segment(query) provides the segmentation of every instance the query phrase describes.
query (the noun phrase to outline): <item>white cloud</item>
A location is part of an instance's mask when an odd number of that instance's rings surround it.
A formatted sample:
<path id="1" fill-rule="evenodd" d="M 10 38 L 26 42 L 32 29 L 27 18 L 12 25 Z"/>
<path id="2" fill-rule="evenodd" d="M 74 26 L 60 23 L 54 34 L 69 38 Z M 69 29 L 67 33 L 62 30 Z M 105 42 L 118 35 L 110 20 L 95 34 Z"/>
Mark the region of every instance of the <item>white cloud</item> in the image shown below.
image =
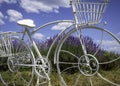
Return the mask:
<path id="1" fill-rule="evenodd" d="M 7 3 L 9 4 L 13 3 L 17 3 L 18 1 L 19 5 L 27 12 L 30 13 L 38 13 L 42 11 L 43 12 L 48 12 L 46 13 L 52 12 L 59 13 L 59 9 L 60 7 L 69 8 L 70 7 L 69 2 L 69 0 L 18 0 L 20 1 L 16 0 L 0 0 L 0 6 L 2 2 L 3 3 Z"/>
<path id="2" fill-rule="evenodd" d="M 52 37 L 47 37 L 47 39 L 50 39 Z"/>
<path id="3" fill-rule="evenodd" d="M 16 3 L 18 1 L 16 0 L 0 0 L 0 3 L 6 2 L 4 3 Z"/>
<path id="4" fill-rule="evenodd" d="M 3 16 L 2 12 L 0 12 L 0 25 L 4 24 L 3 18 L 4 20 L 4 14 Z"/>
<path id="5" fill-rule="evenodd" d="M 54 11 L 55 13 L 59 13 L 59 12 L 56 8 Z"/>
<path id="6" fill-rule="evenodd" d="M 29 13 L 39 13 L 40 11 L 50 13 L 48 12 L 53 12 L 58 13 L 59 11 L 58 12 L 59 7 L 67 7 L 65 8 L 69 7 L 69 0 L 21 0 L 20 4 L 23 9 Z"/>
<path id="7" fill-rule="evenodd" d="M 15 22 L 23 18 L 23 15 L 19 12 L 15 10 L 11 9 L 10 9 L 8 10 L 7 11 L 8 16 L 9 20 L 9 21 L 14 22 Z"/>
<path id="8" fill-rule="evenodd" d="M 67 28 L 69 26 L 73 24 L 71 23 L 63 22 L 65 23 L 59 23 L 51 28 L 51 30 L 63 30 Z"/>
<path id="9" fill-rule="evenodd" d="M 120 32 L 119 33 L 118 31 L 117 36 L 120 36 Z"/>
<path id="10" fill-rule="evenodd" d="M 102 43 L 102 48 L 106 50 L 115 52 L 120 53 L 120 45 L 117 41 L 113 40 L 103 40 Z M 101 41 L 96 41 L 99 43 Z"/>
<path id="11" fill-rule="evenodd" d="M 23 8 L 26 12 L 31 13 L 35 13 L 44 12 L 48 13 L 50 12 L 59 13 L 59 8 L 61 7 L 68 8 L 70 7 L 69 2 L 69 0 L 0 0 L 0 5 L 1 7 L 2 3 L 12 4 L 13 2 L 14 4 L 18 2 L 19 6 Z M 9 19 L 10 22 L 16 22 L 18 20 L 23 18 L 23 17 L 22 13 L 19 12 L 15 10 L 11 9 L 7 10 L 7 12 L 8 16 L 3 16 L 3 15 L 0 11 L 0 25 L 3 24 L 4 24 L 3 18 L 4 19 Z"/>
<path id="12" fill-rule="evenodd" d="M 33 38 L 38 39 L 40 40 L 44 38 L 44 35 L 40 33 L 35 33 L 33 36 Z"/>

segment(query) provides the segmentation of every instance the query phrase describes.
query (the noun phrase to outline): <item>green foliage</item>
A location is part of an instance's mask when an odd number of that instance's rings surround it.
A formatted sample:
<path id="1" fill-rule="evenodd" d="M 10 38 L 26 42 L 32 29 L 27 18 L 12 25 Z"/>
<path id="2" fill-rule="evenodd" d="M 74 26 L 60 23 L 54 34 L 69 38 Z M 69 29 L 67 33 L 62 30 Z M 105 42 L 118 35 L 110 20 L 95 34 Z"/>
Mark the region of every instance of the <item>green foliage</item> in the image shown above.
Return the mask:
<path id="1" fill-rule="evenodd" d="M 113 52 L 104 51 L 104 54 L 101 60 L 101 62 L 114 61 L 108 64 L 105 64 L 101 65 L 102 69 L 105 70 L 110 70 L 118 68 L 120 68 L 120 64 L 119 66 L 120 62 L 120 59 L 119 59 L 115 61 L 114 60 L 118 58 L 119 56 L 120 58 L 120 55 Z"/>
<path id="2" fill-rule="evenodd" d="M 3 71 L 4 69 L 4 71 L 8 69 L 7 62 L 7 57 L 0 57 L 0 71 Z"/>
<path id="3" fill-rule="evenodd" d="M 78 86 L 90 86 L 89 78 L 90 78 L 90 77 L 88 77 L 82 75 L 78 72 L 79 73 L 72 74 L 64 73 L 63 75 L 66 82 L 68 86 L 73 86 L 75 84 L 75 80 L 77 80 L 77 77 L 80 76 L 79 81 L 77 85 Z M 120 73 L 120 70 L 114 70 L 112 71 L 101 71 L 100 74 L 106 78 L 112 81 L 113 82 L 120 84 L 120 75 L 119 77 Z M 110 84 L 107 82 L 101 79 L 101 78 L 96 75 L 97 76 L 91 77 L 92 81 L 93 82 L 93 86 L 112 86 L 114 85 Z M 55 72 L 53 72 L 53 74 L 52 72 L 50 76 L 51 80 L 51 85 L 54 86 L 63 86 L 61 82 L 57 73 Z M 26 83 L 20 79 L 18 75 L 15 77 L 16 86 L 26 86 Z M 33 79 L 32 84 L 29 86 L 35 86 L 36 84 L 36 75 Z M 3 72 L 6 77 L 6 79 L 10 79 L 12 77 L 9 75 L 5 72 Z M 13 86 L 13 81 L 9 81 L 9 86 Z M 29 74 L 29 71 L 25 71 L 22 73 L 25 73 L 27 77 L 28 75 L 26 74 Z M 41 85 L 39 86 L 49 86 L 45 84 Z M 0 81 L 0 86 L 3 86 L 1 82 Z"/>
<path id="4" fill-rule="evenodd" d="M 93 42 L 91 38 L 87 37 L 83 37 L 85 38 L 86 47 L 87 53 L 94 55 L 94 53 L 98 50 L 97 54 L 95 56 L 98 60 L 100 63 L 110 61 L 115 59 L 119 57 L 120 55 L 113 52 L 106 51 L 99 48 L 98 49 L 98 45 Z M 77 37 L 75 37 L 71 36 L 67 38 L 63 44 L 62 48 L 61 49 L 61 50 L 65 50 L 70 52 L 77 56 L 77 57 L 81 57 L 83 54 L 84 56 L 83 51 L 81 45 Z M 52 39 L 48 39 L 46 42 L 42 43 L 39 43 L 38 45 L 41 53 L 46 56 L 50 46 L 51 46 L 52 42 L 53 42 L 54 38 L 50 38 Z M 60 52 L 59 55 L 60 60 L 59 58 L 59 60 L 66 62 L 74 62 L 78 63 L 78 59 L 77 59 L 73 56 L 67 53 Z M 120 64 L 120 60 L 116 60 L 118 61 L 115 61 L 109 64 L 100 65 L 100 68 L 104 70 L 112 70 L 114 68 L 119 68 L 120 66 L 117 64 Z M 54 56 L 55 52 L 58 42 L 58 40 L 55 45 L 52 48 L 49 56 L 49 60 L 50 60 L 52 65 L 52 69 L 56 70 L 56 65 L 54 65 Z M 75 66 L 73 65 L 64 65 L 62 66 L 61 64 L 61 69 L 64 69 L 66 66 L 66 68 L 70 66 Z M 43 45 L 46 46 L 44 45 L 49 45 L 44 48 L 43 49 Z M 74 71 L 72 71 L 73 72 L 77 71 L 74 68 Z M 42 48 L 40 48 L 40 45 L 42 45 Z M 71 72 L 71 69 L 70 71 Z"/>

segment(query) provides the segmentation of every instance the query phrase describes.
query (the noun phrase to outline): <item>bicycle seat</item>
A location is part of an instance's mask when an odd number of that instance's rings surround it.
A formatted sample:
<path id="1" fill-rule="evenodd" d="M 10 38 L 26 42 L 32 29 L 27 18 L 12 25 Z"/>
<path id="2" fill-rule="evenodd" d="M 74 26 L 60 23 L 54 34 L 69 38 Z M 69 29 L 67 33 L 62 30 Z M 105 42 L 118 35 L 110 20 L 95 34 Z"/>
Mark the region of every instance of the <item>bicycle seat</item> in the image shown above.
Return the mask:
<path id="1" fill-rule="evenodd" d="M 25 19 L 17 21 L 17 23 L 18 25 L 30 28 L 33 28 L 37 25 L 35 25 L 33 20 L 29 19 Z"/>

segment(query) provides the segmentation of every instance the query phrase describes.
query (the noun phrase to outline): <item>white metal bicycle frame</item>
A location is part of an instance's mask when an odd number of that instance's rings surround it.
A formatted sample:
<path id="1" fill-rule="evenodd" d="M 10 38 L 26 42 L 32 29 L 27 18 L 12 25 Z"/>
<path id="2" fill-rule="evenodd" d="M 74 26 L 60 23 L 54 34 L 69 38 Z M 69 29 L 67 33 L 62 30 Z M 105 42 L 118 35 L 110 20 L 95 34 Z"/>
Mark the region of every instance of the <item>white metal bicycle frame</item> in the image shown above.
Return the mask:
<path id="1" fill-rule="evenodd" d="M 27 34 L 29 39 L 32 44 L 33 48 L 34 48 L 36 53 L 37 53 L 38 57 L 38 59 L 39 57 L 41 61 L 43 66 L 45 66 L 43 67 L 42 68 L 42 69 L 47 77 L 49 81 L 50 79 L 47 73 L 46 74 L 44 67 L 46 67 L 48 65 L 46 65 L 42 56 L 38 48 L 36 43 L 35 42 L 32 38 L 32 35 L 40 29 L 41 29 L 49 25 L 58 23 L 63 22 L 74 22 L 71 20 L 57 20 L 59 21 L 50 22 L 39 27 L 40 28 L 33 29 L 33 31 L 31 33 L 29 29 L 30 28 L 24 27 L 24 31 L 22 32 L 23 36 L 22 34 L 22 40 L 23 40 L 25 35 Z M 35 65 L 36 65 L 36 64 L 35 63 Z"/>
<path id="2" fill-rule="evenodd" d="M 74 20 L 59 20 L 47 23 L 37 28 L 35 28 L 31 31 L 30 32 L 29 28 L 24 28 L 24 31 L 22 33 L 22 41 L 27 33 L 28 37 L 30 40 L 32 44 L 32 45 L 36 52 L 38 56 L 38 58 L 40 58 L 42 63 L 44 67 L 42 67 L 42 69 L 43 69 L 46 76 L 47 76 L 48 80 L 50 80 L 50 79 L 49 75 L 45 72 L 44 66 L 45 68 L 46 66 L 46 65 L 42 56 L 35 42 L 32 38 L 32 35 L 37 32 L 37 31 L 46 27 L 50 25 L 61 23 L 68 22 L 72 23 L 73 24 L 69 26 L 64 30 L 59 33 L 58 36 L 62 34 L 65 30 L 69 29 L 69 27 L 74 26 L 75 26 L 75 29 L 78 29 L 80 26 L 78 23 L 76 12 L 74 5 L 73 3 L 72 5 L 72 0 L 70 0 L 71 5 L 73 13 L 74 13 Z M 81 39 L 82 38 L 78 38 L 81 40 L 80 42 L 82 46 L 83 52 L 84 50 L 84 55 L 86 55 L 86 51 L 84 43 L 83 44 Z M 57 39 L 57 37 L 53 42 L 49 49 L 47 56 L 47 59 L 49 55 L 52 47 L 53 47 L 54 44 Z M 112 33 L 108 31 L 103 29 L 103 31 L 107 32 L 113 36 L 113 38 L 115 38 L 116 40 L 120 40 L 116 38 Z M 55 64 L 57 60 L 56 59 L 58 58 L 54 57 L 54 62 Z M 80 35 L 80 34 L 81 33 L 77 34 Z M 87 61 L 87 56 L 86 59 Z M 98 27 L 97 29 L 99 29 Z M 4 84 L 4 81 L 3 82 Z"/>

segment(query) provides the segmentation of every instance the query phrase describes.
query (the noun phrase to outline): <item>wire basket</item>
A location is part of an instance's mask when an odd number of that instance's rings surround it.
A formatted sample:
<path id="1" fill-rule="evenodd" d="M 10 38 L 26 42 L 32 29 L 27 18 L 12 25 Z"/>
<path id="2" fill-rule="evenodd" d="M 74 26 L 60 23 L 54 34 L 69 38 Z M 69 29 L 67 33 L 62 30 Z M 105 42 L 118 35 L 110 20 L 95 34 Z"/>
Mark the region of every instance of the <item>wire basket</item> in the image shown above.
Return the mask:
<path id="1" fill-rule="evenodd" d="M 14 38 L 18 36 L 18 33 L 14 32 L 0 32 L 0 57 L 7 57 L 11 52 L 12 45 L 11 44 L 11 37 L 15 37 Z"/>
<path id="2" fill-rule="evenodd" d="M 79 24 L 96 24 L 100 23 L 101 19 L 102 19 L 102 15 L 103 15 L 109 2 L 109 0 L 73 0 L 74 9 L 76 13 L 77 19 Z"/>

